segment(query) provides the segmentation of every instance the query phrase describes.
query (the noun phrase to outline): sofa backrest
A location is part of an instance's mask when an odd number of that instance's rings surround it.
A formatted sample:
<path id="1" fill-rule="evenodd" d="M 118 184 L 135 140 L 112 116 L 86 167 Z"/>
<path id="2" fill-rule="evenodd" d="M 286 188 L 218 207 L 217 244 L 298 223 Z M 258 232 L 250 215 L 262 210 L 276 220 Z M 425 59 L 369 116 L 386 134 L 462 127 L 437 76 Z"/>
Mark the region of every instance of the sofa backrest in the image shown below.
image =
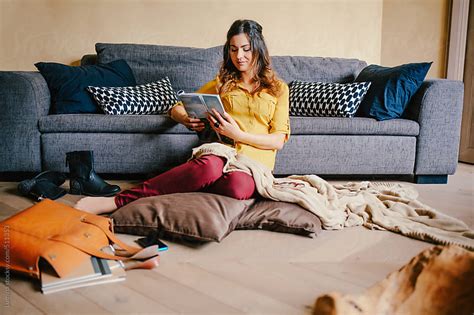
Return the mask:
<path id="1" fill-rule="evenodd" d="M 346 83 L 354 81 L 360 71 L 367 65 L 366 62 L 356 59 L 334 58 L 313 57 L 299 56 L 273 56 L 272 59 L 273 67 L 276 72 L 284 81 L 288 83 L 295 80 L 314 82 L 331 82 Z"/>
<path id="2" fill-rule="evenodd" d="M 215 78 L 220 65 L 222 52 L 222 47 L 215 47 L 204 49 L 198 48 L 138 44 L 112 44 L 96 43 L 97 61 L 100 63 L 107 63 L 117 59 L 123 59 L 127 61 L 131 68 L 138 84 L 147 83 L 161 79 L 167 76 L 170 80 L 174 89 L 188 92 L 192 92 L 198 89 L 207 82 Z"/>
<path id="3" fill-rule="evenodd" d="M 189 92 L 195 91 L 207 82 L 215 78 L 217 74 L 222 61 L 222 45 L 206 49 L 200 48 L 155 45 L 133 44 L 120 44 L 96 43 L 97 61 L 101 63 L 106 63 L 119 59 L 123 59 L 127 61 L 131 68 L 138 84 L 146 83 L 158 80 L 168 76 L 175 90 L 183 90 Z M 278 76 L 288 83 L 294 80 L 328 82 L 352 82 L 365 65 L 366 67 L 366 62 L 355 59 L 331 58 L 292 56 L 272 56 L 273 66 Z M 93 56 L 88 55 L 83 58 L 82 63 L 87 64 L 95 61 Z"/>

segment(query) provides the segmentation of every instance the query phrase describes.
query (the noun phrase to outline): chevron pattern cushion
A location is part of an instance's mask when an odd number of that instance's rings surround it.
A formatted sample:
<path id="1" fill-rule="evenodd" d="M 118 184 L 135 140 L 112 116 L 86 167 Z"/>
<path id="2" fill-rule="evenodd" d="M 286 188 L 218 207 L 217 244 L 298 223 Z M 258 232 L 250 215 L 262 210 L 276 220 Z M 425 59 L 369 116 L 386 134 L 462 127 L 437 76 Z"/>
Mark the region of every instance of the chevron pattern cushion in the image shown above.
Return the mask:
<path id="1" fill-rule="evenodd" d="M 143 85 L 123 87 L 97 87 L 89 86 L 87 89 L 105 113 L 111 115 L 123 115 L 127 114 L 136 115 L 163 114 L 167 112 L 172 106 L 178 102 L 177 97 L 167 77 L 161 80 Z"/>
<path id="2" fill-rule="evenodd" d="M 290 96 L 290 115 L 295 116 L 326 117 L 353 117 L 370 86 L 371 82 L 346 83 L 348 84 L 336 83 L 293 81 L 289 84 Z"/>

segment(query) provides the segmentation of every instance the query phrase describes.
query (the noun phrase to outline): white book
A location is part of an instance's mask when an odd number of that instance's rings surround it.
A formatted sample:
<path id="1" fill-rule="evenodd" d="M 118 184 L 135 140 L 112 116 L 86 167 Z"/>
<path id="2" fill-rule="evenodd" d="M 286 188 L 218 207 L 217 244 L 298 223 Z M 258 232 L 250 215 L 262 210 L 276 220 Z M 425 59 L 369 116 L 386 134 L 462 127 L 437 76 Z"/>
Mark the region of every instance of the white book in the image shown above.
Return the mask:
<path id="1" fill-rule="evenodd" d="M 48 294 L 62 291 L 72 289 L 84 287 L 101 284 L 111 283 L 123 281 L 126 279 L 126 272 L 117 261 L 104 259 L 105 263 L 109 264 L 109 269 L 110 273 L 96 278 L 92 278 L 85 281 L 73 282 L 66 284 L 51 287 L 47 288 L 42 288 L 43 294 Z"/>
<path id="2" fill-rule="evenodd" d="M 126 276 L 123 263 L 119 261 L 104 259 L 93 256 L 88 259 L 79 267 L 68 275 L 63 277 L 59 277 L 51 266 L 47 263 L 41 264 L 40 272 L 41 278 L 41 289 L 44 295 L 45 294 L 62 291 L 69 289 L 105 283 L 115 282 L 125 280 L 125 276 Z M 107 246 L 101 250 L 112 255 L 114 252 L 112 246 Z"/>
<path id="3" fill-rule="evenodd" d="M 41 265 L 41 283 L 42 289 L 57 286 L 63 285 L 67 285 L 74 282 L 80 282 L 87 281 L 93 278 L 96 278 L 102 275 L 102 272 L 99 265 L 99 261 L 97 257 L 90 256 L 90 259 L 86 260 L 83 264 L 66 276 L 62 277 L 58 277 L 55 272 L 50 265 L 45 263 Z"/>

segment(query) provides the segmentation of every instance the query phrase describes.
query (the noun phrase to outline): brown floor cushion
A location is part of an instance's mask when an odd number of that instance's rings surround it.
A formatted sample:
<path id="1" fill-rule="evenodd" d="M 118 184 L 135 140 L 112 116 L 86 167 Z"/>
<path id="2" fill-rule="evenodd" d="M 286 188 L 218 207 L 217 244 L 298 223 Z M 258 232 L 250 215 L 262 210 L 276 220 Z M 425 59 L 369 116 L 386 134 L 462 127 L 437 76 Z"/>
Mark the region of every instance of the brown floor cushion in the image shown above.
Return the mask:
<path id="1" fill-rule="evenodd" d="M 256 202 L 248 211 L 243 214 L 238 223 L 236 229 L 263 229 L 277 232 L 290 233 L 304 236 L 313 237 L 319 234 L 321 230 L 321 222 L 317 216 L 298 205 L 290 203 L 261 199 Z"/>
<path id="2" fill-rule="evenodd" d="M 235 229 L 265 229 L 280 232 L 284 232 L 307 236 L 317 235 L 321 229 L 321 223 L 316 216 L 297 205 L 288 203 L 253 199 L 243 201 L 232 198 L 214 194 L 199 192 L 181 193 L 142 198 L 128 204 L 114 212 L 111 216 L 113 220 L 115 232 L 139 235 L 148 235 L 151 231 L 158 231 L 161 238 L 181 238 L 187 240 L 207 242 L 208 241 L 220 241 Z"/>

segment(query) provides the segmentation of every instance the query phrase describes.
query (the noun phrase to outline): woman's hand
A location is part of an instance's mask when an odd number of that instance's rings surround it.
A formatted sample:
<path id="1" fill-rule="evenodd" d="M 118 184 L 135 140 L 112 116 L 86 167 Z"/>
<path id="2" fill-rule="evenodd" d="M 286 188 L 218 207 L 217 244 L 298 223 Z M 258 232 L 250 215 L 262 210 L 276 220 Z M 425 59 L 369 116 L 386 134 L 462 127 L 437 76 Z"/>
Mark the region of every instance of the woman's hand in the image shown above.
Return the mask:
<path id="1" fill-rule="evenodd" d="M 185 117 L 181 123 L 187 127 L 190 130 L 198 132 L 201 131 L 205 129 L 205 123 L 203 122 L 198 118 L 192 118 L 188 116 L 186 117 Z"/>
<path id="2" fill-rule="evenodd" d="M 205 128 L 205 124 L 201 120 L 197 118 L 190 118 L 182 105 L 177 105 L 179 106 L 174 106 L 171 110 L 170 114 L 171 118 L 177 122 L 182 124 L 190 130 L 198 132 L 203 130 Z"/>
<path id="3" fill-rule="evenodd" d="M 220 115 L 214 108 L 211 114 L 209 114 L 208 118 L 211 123 L 211 127 L 217 132 L 232 139 L 237 142 L 244 143 L 261 149 L 276 150 L 282 149 L 287 135 L 282 133 L 260 134 L 253 134 L 242 131 L 236 121 L 228 114 Z"/>
<path id="4" fill-rule="evenodd" d="M 275 150 L 280 150 L 283 146 L 287 137 L 287 135 L 283 133 L 259 134 L 254 134 L 242 131 L 237 123 L 229 114 L 225 113 L 221 115 L 213 108 L 212 112 L 208 114 L 208 119 L 213 130 L 218 133 L 232 139 L 236 142 L 243 143 L 262 149 Z M 191 130 L 198 132 L 205 129 L 205 123 L 198 119 L 189 117 L 182 104 L 178 104 L 170 110 L 170 117 L 177 122 L 182 124 Z"/>
<path id="5" fill-rule="evenodd" d="M 240 139 L 243 133 L 236 121 L 226 112 L 222 115 L 216 110 L 212 108 L 212 113 L 208 114 L 208 118 L 211 124 L 211 126 L 215 131 L 236 141 L 240 141 Z"/>

